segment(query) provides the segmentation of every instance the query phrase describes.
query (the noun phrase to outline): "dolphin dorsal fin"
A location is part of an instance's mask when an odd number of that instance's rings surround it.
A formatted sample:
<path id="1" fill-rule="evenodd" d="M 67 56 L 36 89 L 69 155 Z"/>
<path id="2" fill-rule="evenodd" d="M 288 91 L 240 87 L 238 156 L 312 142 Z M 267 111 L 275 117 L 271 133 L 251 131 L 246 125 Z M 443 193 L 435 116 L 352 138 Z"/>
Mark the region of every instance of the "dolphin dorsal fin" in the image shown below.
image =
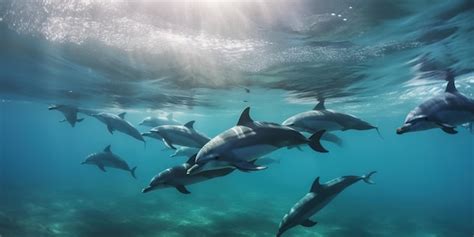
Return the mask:
<path id="1" fill-rule="evenodd" d="M 109 145 L 104 148 L 104 152 L 111 152 L 111 145 Z"/>
<path id="2" fill-rule="evenodd" d="M 319 99 L 319 103 L 312 109 L 315 110 L 326 110 L 324 103 L 326 101 L 323 99 Z"/>
<path id="3" fill-rule="evenodd" d="M 319 181 L 320 179 L 319 175 L 314 181 L 311 187 L 310 192 L 316 193 L 320 192 L 321 189 L 321 185 Z"/>
<path id="4" fill-rule="evenodd" d="M 237 125 L 245 125 L 249 123 L 253 123 L 254 122 L 250 116 L 249 111 L 250 113 L 250 107 L 246 107 L 248 108 L 245 108 L 243 112 L 241 114 L 238 122 Z"/>
<path id="5" fill-rule="evenodd" d="M 454 76 L 451 70 L 448 70 L 446 73 L 446 81 L 448 81 L 445 91 L 446 92 L 450 93 L 454 93 L 457 92 L 457 89 L 456 89 Z"/>
<path id="6" fill-rule="evenodd" d="M 185 162 L 190 165 L 194 165 L 195 163 L 195 159 L 197 155 L 197 153 L 193 155 Z"/>
<path id="7" fill-rule="evenodd" d="M 125 118 L 126 112 L 121 112 L 123 113 L 118 114 L 119 117 L 123 119 Z"/>
<path id="8" fill-rule="evenodd" d="M 166 117 L 168 120 L 172 120 L 173 118 L 173 113 L 169 113 Z"/>
<path id="9" fill-rule="evenodd" d="M 183 125 L 186 127 L 190 129 L 194 129 L 193 126 L 193 125 L 195 121 L 193 120 L 191 121 L 190 121 Z"/>

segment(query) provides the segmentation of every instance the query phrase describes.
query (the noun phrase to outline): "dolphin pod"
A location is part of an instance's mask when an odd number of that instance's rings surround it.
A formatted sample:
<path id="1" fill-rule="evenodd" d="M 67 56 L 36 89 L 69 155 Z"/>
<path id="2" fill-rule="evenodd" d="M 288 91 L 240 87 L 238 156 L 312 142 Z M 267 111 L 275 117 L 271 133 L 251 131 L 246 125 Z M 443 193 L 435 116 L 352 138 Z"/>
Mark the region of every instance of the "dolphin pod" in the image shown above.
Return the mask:
<path id="1" fill-rule="evenodd" d="M 287 126 L 271 123 L 254 121 L 249 115 L 250 107 L 247 107 L 242 113 L 237 125 L 216 136 L 203 146 L 197 154 L 195 164 L 188 170 L 187 174 L 194 174 L 200 172 L 225 168 L 235 168 L 244 171 L 255 171 L 265 169 L 265 166 L 258 166 L 254 164 L 255 160 L 282 147 L 290 147 L 304 145 L 308 145 L 314 150 L 320 152 L 328 152 L 320 143 L 320 139 L 324 132 L 324 130 L 316 133 L 309 138 L 304 137 L 301 133 Z"/>
<path id="2" fill-rule="evenodd" d="M 77 117 L 78 112 L 95 117 L 106 125 L 110 133 L 116 130 L 142 141 L 147 137 L 162 140 L 164 144 L 176 152 L 169 157 L 189 156 L 186 162 L 165 169 L 153 177 L 148 185 L 142 189 L 142 193 L 168 188 L 173 188 L 183 194 L 190 194 L 188 186 L 228 175 L 236 170 L 247 172 L 265 170 L 267 166 L 280 161 L 266 158 L 267 154 L 282 148 L 298 148 L 306 146 L 319 153 L 329 152 L 321 143 L 321 139 L 339 145 L 343 142 L 337 135 L 326 131 L 366 130 L 373 129 L 379 132 L 377 127 L 361 119 L 351 115 L 326 109 L 324 99 L 320 99 L 314 109 L 291 116 L 281 124 L 269 122 L 254 121 L 250 115 L 250 106 L 244 109 L 236 125 L 210 138 L 194 130 L 194 120 L 182 125 L 169 115 L 167 118 L 147 117 L 138 124 L 152 128 L 149 132 L 141 133 L 130 123 L 124 119 L 125 113 L 117 115 L 89 110 L 82 110 L 73 106 L 57 105 L 49 107 L 50 110 L 57 110 L 64 114 L 65 120 L 73 126 L 83 119 Z M 474 101 L 457 91 L 453 73 L 448 70 L 446 74 L 447 86 L 443 93 L 427 100 L 409 112 L 403 125 L 397 129 L 397 134 L 401 134 L 437 128 L 449 134 L 457 134 L 456 126 L 463 126 L 471 129 L 474 121 Z M 278 237 L 297 226 L 312 227 L 318 223 L 312 218 L 345 189 L 361 180 L 369 184 L 373 184 L 371 177 L 376 171 L 361 176 L 343 176 L 321 184 L 318 177 L 313 183 L 309 192 L 295 204 L 283 217 L 276 233 Z M 103 171 L 108 167 L 127 171 L 135 178 L 136 167 L 132 168 L 122 159 L 112 152 L 109 145 L 103 151 L 89 155 L 82 164 L 94 165 Z"/>

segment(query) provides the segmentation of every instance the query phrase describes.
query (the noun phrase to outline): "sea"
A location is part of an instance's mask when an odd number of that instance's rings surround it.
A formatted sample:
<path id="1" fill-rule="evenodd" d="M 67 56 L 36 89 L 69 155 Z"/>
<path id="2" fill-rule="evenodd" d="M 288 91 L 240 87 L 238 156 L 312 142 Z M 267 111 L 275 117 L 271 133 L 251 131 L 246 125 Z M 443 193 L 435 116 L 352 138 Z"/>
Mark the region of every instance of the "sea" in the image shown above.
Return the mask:
<path id="1" fill-rule="evenodd" d="M 458 126 L 454 135 L 435 129 L 396 135 L 396 129 L 402 125 L 407 114 L 420 103 L 445 91 L 445 71 L 454 71 L 457 89 L 467 97 L 474 98 L 474 2 L 469 0 L 291 0 L 182 1 L 22 0 L 0 0 L 0 237 L 7 237 L 201 237 L 257 237 L 276 236 L 281 219 L 309 190 L 317 176 L 322 183 L 344 175 L 363 175 L 375 170 L 374 185 L 359 182 L 347 188 L 311 219 L 319 223 L 313 227 L 296 226 L 281 236 L 308 237 L 471 237 L 474 233 L 474 134 L 468 128 Z M 353 115 L 378 127 L 380 135 L 374 130 L 350 130 L 333 132 L 344 141 L 339 145 L 325 141 L 321 142 L 329 153 L 315 152 L 306 146 L 296 149 L 282 148 L 265 156 L 275 161 L 266 170 L 247 172 L 237 170 L 226 176 L 187 186 L 191 194 L 183 194 L 172 188 L 141 192 L 155 175 L 166 169 L 186 162 L 187 157 L 169 157 L 175 152 L 158 140 L 146 138 L 146 144 L 119 132 L 109 133 L 105 125 L 89 114 L 78 113 L 84 120 L 71 127 L 60 112 L 48 110 L 48 105 L 63 104 L 93 111 L 117 114 L 126 112 L 125 119 L 143 133 L 151 129 L 138 124 L 147 116 L 171 117 L 183 124 L 195 120 L 194 129 L 212 138 L 236 125 L 242 111 L 248 106 L 253 120 L 280 123 L 292 115 L 311 110 L 323 98 L 327 109 Z M 100 152 L 109 144 L 112 151 L 132 167 L 137 166 L 135 179 L 126 171 L 108 168 L 105 173 L 93 165 L 80 165 L 90 153 Z"/>

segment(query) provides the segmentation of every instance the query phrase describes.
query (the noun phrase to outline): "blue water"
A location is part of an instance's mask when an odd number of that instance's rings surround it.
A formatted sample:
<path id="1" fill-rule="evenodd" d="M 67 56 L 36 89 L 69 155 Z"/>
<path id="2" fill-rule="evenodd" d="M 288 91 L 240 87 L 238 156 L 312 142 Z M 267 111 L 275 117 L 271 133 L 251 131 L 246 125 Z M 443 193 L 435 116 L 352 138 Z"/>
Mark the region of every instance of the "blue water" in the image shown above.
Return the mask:
<path id="1" fill-rule="evenodd" d="M 0 236 L 275 236 L 281 219 L 298 200 L 307 193 L 314 179 L 319 176 L 323 182 L 345 175 L 361 175 L 376 169 L 375 186 L 360 182 L 348 188 L 314 218 L 319 224 L 311 228 L 295 227 L 282 236 L 358 236 L 457 237 L 472 236 L 474 228 L 473 183 L 474 134 L 459 126 L 457 135 L 448 135 L 438 129 L 401 135 L 394 134 L 413 107 L 444 90 L 443 72 L 448 68 L 455 70 L 458 90 L 470 98 L 474 97 L 474 27 L 474 6 L 471 1 L 365 1 L 294 1 L 217 3 L 213 2 L 164 3 L 160 2 L 108 3 L 97 1 L 56 2 L 40 1 L 0 1 L 0 217 Z M 281 149 L 267 156 L 280 161 L 263 171 L 247 173 L 236 171 L 227 176 L 189 186 L 190 195 L 184 195 L 173 189 L 163 189 L 144 194 L 140 192 L 159 171 L 184 162 L 186 158 L 168 158 L 173 152 L 158 141 L 147 139 L 146 145 L 121 133 L 109 134 L 105 126 L 94 118 L 80 114 L 85 120 L 74 127 L 57 121 L 64 119 L 60 112 L 47 110 L 49 104 L 70 104 L 84 108 L 115 113 L 127 112 L 126 119 L 144 133 L 148 129 L 137 124 L 146 116 L 171 114 L 182 123 L 196 119 L 195 128 L 211 137 L 235 125 L 242 110 L 249 105 L 254 120 L 280 123 L 290 116 L 313 108 L 319 96 L 326 98 L 326 108 L 355 115 L 379 127 L 383 139 L 373 130 L 336 132 L 343 140 L 343 147 L 323 142 L 329 153 L 316 153 L 305 146 L 302 151 Z M 111 169 L 104 173 L 94 166 L 79 165 L 87 155 L 103 150 L 110 143 L 114 152 L 137 169 L 137 180 L 132 179 L 129 173 Z"/>

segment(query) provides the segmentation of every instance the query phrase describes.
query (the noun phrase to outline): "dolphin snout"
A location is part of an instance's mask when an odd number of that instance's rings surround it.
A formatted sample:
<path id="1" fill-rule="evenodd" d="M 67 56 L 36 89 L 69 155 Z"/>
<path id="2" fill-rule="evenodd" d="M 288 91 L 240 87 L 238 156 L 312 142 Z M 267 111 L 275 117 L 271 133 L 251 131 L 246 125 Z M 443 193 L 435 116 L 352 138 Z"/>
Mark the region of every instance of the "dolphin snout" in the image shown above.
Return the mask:
<path id="1" fill-rule="evenodd" d="M 145 193 L 149 192 L 153 190 L 153 187 L 151 186 L 147 186 L 149 187 L 143 188 L 141 192 L 144 193 Z"/>
<path id="2" fill-rule="evenodd" d="M 408 128 L 407 126 L 403 126 L 396 129 L 396 134 L 400 135 L 407 132 Z"/>

